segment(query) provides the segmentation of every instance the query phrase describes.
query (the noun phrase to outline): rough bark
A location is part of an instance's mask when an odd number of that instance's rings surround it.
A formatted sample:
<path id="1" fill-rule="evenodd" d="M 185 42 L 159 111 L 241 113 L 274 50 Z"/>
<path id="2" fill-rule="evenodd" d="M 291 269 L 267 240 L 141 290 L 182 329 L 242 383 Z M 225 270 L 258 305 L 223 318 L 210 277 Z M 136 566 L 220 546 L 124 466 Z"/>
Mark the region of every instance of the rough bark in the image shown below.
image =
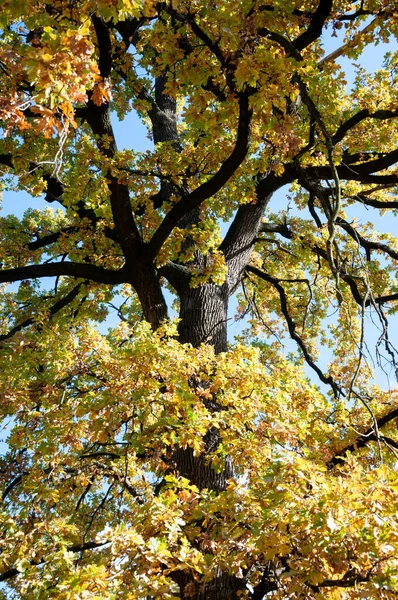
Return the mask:
<path id="1" fill-rule="evenodd" d="M 185 284 L 178 286 L 180 302 L 180 311 L 179 338 L 182 343 L 189 343 L 196 347 L 203 343 L 213 345 L 216 353 L 227 351 L 227 325 L 228 291 L 226 285 L 220 286 L 210 283 L 193 288 L 189 287 L 189 279 L 185 279 Z M 228 480 L 233 474 L 233 468 L 230 460 L 226 459 L 224 471 L 215 472 L 207 462 L 207 454 L 217 449 L 220 442 L 219 431 L 215 428 L 211 428 L 204 438 L 206 449 L 205 454 L 195 457 L 191 448 L 177 448 L 173 456 L 174 465 L 178 473 L 187 478 L 200 489 L 207 488 L 219 492 L 225 489 Z M 211 411 L 217 411 L 222 409 L 214 398 L 214 401 L 208 402 L 207 408 Z"/>
<path id="2" fill-rule="evenodd" d="M 142 262 L 137 262 L 137 264 L 132 266 L 130 270 L 131 283 L 136 291 L 140 301 L 145 319 L 150 323 L 153 329 L 157 329 L 168 316 L 167 304 L 166 304 L 157 273 L 153 265 Z"/>
<path id="3" fill-rule="evenodd" d="M 202 342 L 213 345 L 216 353 L 227 351 L 227 319 L 228 293 L 226 285 L 220 286 L 210 283 L 194 288 L 187 287 L 180 295 L 180 316 L 179 334 L 181 343 L 190 343 L 197 348 Z"/>
<path id="4" fill-rule="evenodd" d="M 245 588 L 244 580 L 235 577 L 224 573 L 217 575 L 212 581 L 201 584 L 192 580 L 188 574 L 181 572 L 176 575 L 175 580 L 180 585 L 181 595 L 181 600 L 232 600 L 239 597 L 237 593 Z"/>
<path id="5" fill-rule="evenodd" d="M 216 353 L 225 352 L 227 348 L 227 316 L 229 291 L 227 282 L 221 286 L 210 283 L 192 289 L 187 285 L 179 286 L 180 310 L 180 323 L 179 327 L 180 341 L 184 343 L 191 343 L 194 347 L 204 343 L 213 345 Z M 232 461 L 228 456 L 225 460 L 224 469 L 220 472 L 214 470 L 208 462 L 208 454 L 216 450 L 221 440 L 218 428 L 211 427 L 204 438 L 205 446 L 205 453 L 195 457 L 192 448 L 177 448 L 174 453 L 173 458 L 174 467 L 179 474 L 188 479 L 200 489 L 206 488 L 218 493 L 225 490 L 229 480 L 233 475 L 233 466 Z M 231 600 L 239 597 L 237 593 L 245 588 L 244 580 L 235 576 L 220 571 L 211 581 L 198 583 L 190 572 L 176 572 L 172 577 L 178 583 L 182 600 Z M 224 410 L 217 402 L 217 397 L 207 402 L 207 408 L 212 411 Z"/>

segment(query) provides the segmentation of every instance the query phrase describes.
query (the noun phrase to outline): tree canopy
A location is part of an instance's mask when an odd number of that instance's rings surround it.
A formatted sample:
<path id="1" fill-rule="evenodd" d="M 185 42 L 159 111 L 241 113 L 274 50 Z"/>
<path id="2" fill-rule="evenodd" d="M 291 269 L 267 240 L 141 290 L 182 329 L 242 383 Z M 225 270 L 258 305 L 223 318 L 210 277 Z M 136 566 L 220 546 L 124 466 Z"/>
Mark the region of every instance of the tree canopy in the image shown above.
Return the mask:
<path id="1" fill-rule="evenodd" d="M 0 396 L 6 450 L 1 457 L 0 598 L 172 600 L 393 598 L 398 594 L 397 351 L 388 325 L 398 307 L 397 263 L 398 242 L 392 231 L 398 206 L 398 53 L 389 52 L 379 70 L 368 73 L 361 57 L 365 47 L 398 38 L 398 11 L 389 0 L 268 0 L 166 0 L 3 0 L 0 15 L 0 164 L 2 190 L 25 191 L 32 195 L 32 206 L 22 215 L 1 216 Z M 128 118 L 137 113 L 153 141 L 152 150 L 137 151 L 137 135 Z M 238 336 L 227 340 L 230 298 L 242 323 Z M 126 118 L 127 149 L 118 149 L 113 124 Z M 348 86 L 340 57 L 355 63 L 355 81 Z M 338 39 L 337 51 L 325 51 L 329 38 Z"/>

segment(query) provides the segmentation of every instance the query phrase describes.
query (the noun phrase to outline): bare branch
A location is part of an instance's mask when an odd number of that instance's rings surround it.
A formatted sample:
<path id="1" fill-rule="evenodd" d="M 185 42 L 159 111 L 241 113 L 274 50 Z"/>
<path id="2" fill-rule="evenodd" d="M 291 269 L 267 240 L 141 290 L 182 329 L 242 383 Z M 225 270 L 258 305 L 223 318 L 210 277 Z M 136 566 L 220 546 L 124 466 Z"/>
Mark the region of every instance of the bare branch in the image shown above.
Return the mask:
<path id="1" fill-rule="evenodd" d="M 350 40 L 325 57 L 318 63 L 318 67 L 322 68 L 325 63 L 335 60 L 344 54 L 348 49 L 352 48 L 352 41 Z M 377 16 L 366 26 L 360 31 L 356 34 L 359 38 L 365 34 L 372 31 L 377 21 Z M 368 14 L 375 14 L 368 11 L 356 11 L 358 12 L 351 15 L 347 15 L 339 18 L 340 21 L 345 20 L 354 20 L 358 16 Z M 380 11 L 379 15 L 383 14 L 383 11 Z"/>
<path id="2" fill-rule="evenodd" d="M 331 386 L 335 396 L 345 395 L 342 389 L 334 380 L 331 376 L 326 376 L 316 364 L 312 358 L 303 340 L 296 332 L 296 325 L 289 313 L 286 293 L 283 287 L 280 283 L 280 280 L 267 274 L 256 267 L 248 265 L 246 271 L 255 275 L 271 284 L 278 291 L 280 299 L 281 310 L 286 321 L 291 338 L 296 341 L 296 342 L 302 351 L 307 364 L 315 371 L 322 382 Z"/>

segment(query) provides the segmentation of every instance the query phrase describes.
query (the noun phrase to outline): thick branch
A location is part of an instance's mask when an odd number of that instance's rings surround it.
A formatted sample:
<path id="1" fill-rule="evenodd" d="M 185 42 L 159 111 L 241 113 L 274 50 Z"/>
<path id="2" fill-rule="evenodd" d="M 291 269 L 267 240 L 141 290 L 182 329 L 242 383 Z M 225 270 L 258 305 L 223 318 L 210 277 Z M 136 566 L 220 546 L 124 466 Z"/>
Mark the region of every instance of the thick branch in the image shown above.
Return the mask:
<path id="1" fill-rule="evenodd" d="M 63 235 L 71 233 L 77 230 L 73 227 L 68 227 L 59 231 L 46 235 L 31 242 L 27 244 L 27 249 L 34 251 L 43 248 L 56 242 Z"/>
<path id="2" fill-rule="evenodd" d="M 375 208 L 382 209 L 398 209 L 398 201 L 392 201 L 388 202 L 375 199 L 371 198 L 366 194 L 362 193 L 355 196 L 354 199 L 368 206 L 371 206 Z M 374 190 L 370 190 L 371 192 Z"/>
<path id="3" fill-rule="evenodd" d="M 2 502 L 3 500 L 3 503 L 7 496 L 16 486 L 20 484 L 24 476 L 25 476 L 29 473 L 27 471 L 23 471 L 23 472 L 18 474 L 17 476 L 13 478 L 11 482 L 7 485 L 2 494 Z"/>
<path id="4" fill-rule="evenodd" d="M 377 297 L 374 299 L 375 303 L 380 304 L 385 304 L 394 301 L 398 300 L 398 293 L 393 293 L 395 294 L 390 294 L 383 296 Z"/>
<path id="5" fill-rule="evenodd" d="M 169 283 L 173 286 L 178 293 L 181 293 L 183 289 L 189 288 L 189 283 L 191 279 L 191 272 L 186 266 L 170 261 L 169 261 L 158 270 L 159 275 L 166 278 Z"/>
<path id="6" fill-rule="evenodd" d="M 233 293 L 240 280 L 242 271 L 246 266 L 249 260 L 253 245 L 257 238 L 259 231 L 265 231 L 266 224 L 261 223 L 264 211 L 273 193 L 284 185 L 293 178 L 293 169 L 287 169 L 281 176 L 276 176 L 272 173 L 268 175 L 257 184 L 256 189 L 257 201 L 253 203 L 244 204 L 240 206 L 236 214 L 220 247 L 220 249 L 223 253 L 228 266 L 228 284 L 229 292 Z M 279 225 L 274 228 L 271 224 L 267 224 L 272 228 L 267 231 L 282 231 Z M 282 232 L 287 233 L 284 228 Z M 289 232 L 288 237 L 292 237 Z"/>
<path id="7" fill-rule="evenodd" d="M 173 147 L 178 151 L 182 150 L 179 141 L 177 127 L 177 107 L 176 100 L 166 93 L 166 86 L 168 78 L 167 72 L 155 79 L 155 100 L 151 97 L 149 93 L 145 92 L 146 99 L 151 98 L 151 109 L 147 112 L 152 124 L 154 143 L 165 142 L 173 142 Z"/>
<path id="8" fill-rule="evenodd" d="M 285 165 L 284 172 L 280 175 L 276 175 L 272 172 L 265 175 L 259 176 L 259 180 L 256 186 L 256 193 L 258 201 L 262 201 L 267 196 L 273 193 L 285 185 L 293 182 L 298 177 L 295 164 L 291 162 Z"/>
<path id="9" fill-rule="evenodd" d="M 117 178 L 109 173 L 107 176 L 109 181 L 108 185 L 110 192 L 110 200 L 113 218 L 119 242 L 127 262 L 134 263 L 137 257 L 137 253 L 140 242 L 140 236 L 132 212 L 128 187 L 120 183 Z M 113 158 L 117 150 L 116 142 L 110 118 L 110 107 L 108 102 L 98 106 L 90 99 L 87 104 L 87 121 L 91 127 L 93 132 L 98 138 L 98 148 L 105 157 Z M 103 78 L 109 78 L 112 66 L 112 49 L 108 25 L 101 19 L 93 17 L 99 48 L 99 67 Z"/>
<path id="10" fill-rule="evenodd" d="M 225 58 L 217 42 L 213 41 L 210 37 L 200 26 L 195 20 L 193 15 L 189 13 L 185 15 L 172 8 L 172 6 L 165 7 L 167 13 L 174 18 L 180 22 L 189 24 L 193 32 L 206 46 L 214 55 L 220 63 L 222 67 L 226 67 L 227 63 Z"/>
<path id="11" fill-rule="evenodd" d="M 272 223 L 266 222 L 268 223 L 262 223 L 259 228 L 259 232 L 264 233 L 277 233 L 288 239 L 292 239 L 292 232 L 285 221 L 285 223 Z"/>
<path id="12" fill-rule="evenodd" d="M 0 154 L 0 164 L 13 168 L 12 155 L 11 153 L 8 153 L 4 154 Z"/>
<path id="13" fill-rule="evenodd" d="M 106 79 L 110 77 L 112 66 L 112 47 L 108 27 L 103 19 L 93 14 L 92 19 L 97 38 L 99 51 L 98 68 L 103 79 Z"/>
<path id="14" fill-rule="evenodd" d="M 364 175 L 382 171 L 390 167 L 395 164 L 398 160 L 398 148 L 388 153 L 379 156 L 373 160 L 367 160 L 364 162 L 358 164 L 356 161 L 359 156 L 355 155 L 352 160 L 357 163 L 353 165 L 350 165 L 351 159 L 350 155 L 343 156 L 343 160 L 342 164 L 340 168 L 342 169 L 348 165 L 351 166 L 348 167 L 350 171 L 356 170 L 358 174 L 362 174 Z"/>
<path id="15" fill-rule="evenodd" d="M 366 575 L 355 574 L 355 570 L 353 568 L 340 579 L 326 579 L 316 585 L 306 583 L 310 588 L 319 593 L 319 588 L 326 587 L 334 587 L 345 588 L 354 587 L 361 583 L 369 581 L 370 577 L 370 573 Z"/>
<path id="16" fill-rule="evenodd" d="M 64 192 L 64 186 L 61 181 L 52 175 L 43 171 L 42 166 L 32 162 L 29 164 L 29 168 L 32 172 L 38 170 L 46 183 L 45 196 L 45 200 L 51 203 L 55 201 L 58 202 L 67 209 L 68 208 L 62 200 L 62 196 Z M 93 209 L 87 209 L 83 200 L 79 200 L 74 208 L 81 220 L 87 219 L 94 225 L 97 223 L 98 219 Z M 12 168 L 14 168 L 12 153 L 0 155 L 0 163 Z M 32 242 L 32 247 L 29 249 L 36 249 L 57 241 L 54 239 L 50 241 L 47 240 L 42 246 L 39 242 Z M 107 237 L 116 241 L 116 233 L 108 228 L 106 233 Z"/>
<path id="17" fill-rule="evenodd" d="M 12 568 L 0 574 L 0 582 L 2 582 L 12 578 L 18 575 L 20 572 L 19 570 L 15 568 Z"/>
<path id="18" fill-rule="evenodd" d="M 189 194 L 185 196 L 170 210 L 153 236 L 147 248 L 150 259 L 154 260 L 165 242 L 177 224 L 183 217 L 194 209 L 200 206 L 204 201 L 218 192 L 226 183 L 231 178 L 245 158 L 248 150 L 250 135 L 252 114 L 252 110 L 249 106 L 249 93 L 243 93 L 239 99 L 239 119 L 237 131 L 237 136 L 234 148 L 230 155 L 224 162 L 216 173 L 212 177 Z"/>
<path id="19" fill-rule="evenodd" d="M 126 282 L 126 271 L 124 268 L 117 271 L 112 271 L 93 265 L 69 262 L 50 263 L 37 265 L 31 265 L 10 269 L 6 269 L 0 270 L 0 282 L 4 282 L 8 283 L 25 280 L 47 277 L 68 276 L 86 279 L 95 282 L 115 285 Z"/>
<path id="20" fill-rule="evenodd" d="M 324 24 L 331 12 L 333 0 L 320 0 L 318 6 L 311 19 L 310 24 L 306 31 L 297 37 L 293 42 L 294 47 L 298 50 L 301 51 L 313 42 L 321 35 Z"/>
<path id="21" fill-rule="evenodd" d="M 292 57 L 298 62 L 304 61 L 298 49 L 295 46 L 295 45 L 282 35 L 280 33 L 271 31 L 267 28 L 263 27 L 258 30 L 258 35 L 265 37 L 279 44 L 285 51 L 287 55 Z"/>
<path id="22" fill-rule="evenodd" d="M 364 183 L 383 185 L 390 184 L 398 184 L 398 173 L 392 173 L 388 174 L 376 175 L 374 173 L 387 169 L 398 161 L 398 151 L 393 151 L 383 158 L 361 164 L 356 164 L 352 166 L 341 164 L 336 166 L 340 180 L 353 181 L 357 181 Z M 318 180 L 331 179 L 331 172 L 330 167 L 326 166 L 318 167 L 310 167 L 305 168 L 306 175 L 311 179 Z"/>
<path id="23" fill-rule="evenodd" d="M 269 593 L 278 590 L 278 585 L 274 574 L 272 571 L 272 561 L 268 561 L 264 568 L 260 582 L 256 586 L 253 591 L 251 595 L 251 600 L 263 600 Z"/>
<path id="24" fill-rule="evenodd" d="M 58 201 L 59 202 L 64 190 L 64 185 L 55 177 L 44 172 L 42 176 L 47 185 L 45 193 L 46 193 L 45 200 L 49 202 Z M 13 161 L 13 157 L 11 153 L 5 154 L 0 154 L 0 164 L 2 164 L 13 169 L 14 167 Z M 42 172 L 41 166 L 34 163 L 30 163 L 29 168 L 32 171 L 38 169 Z"/>
<path id="25" fill-rule="evenodd" d="M 291 234 L 286 225 L 261 223 L 264 211 L 272 195 L 272 193 L 260 200 L 255 203 L 245 204 L 240 206 L 219 249 L 223 252 L 228 268 L 227 282 L 229 294 L 233 294 L 240 281 L 242 273 L 249 261 L 253 246 L 257 239 L 258 233 L 261 231 L 279 232 L 291 238 Z"/>
<path id="26" fill-rule="evenodd" d="M 369 253 L 370 250 L 375 250 L 386 253 L 392 258 L 398 260 L 398 252 L 394 250 L 385 244 L 378 242 L 368 240 L 359 234 L 355 228 L 342 218 L 337 218 L 336 223 L 343 229 L 359 244 Z"/>

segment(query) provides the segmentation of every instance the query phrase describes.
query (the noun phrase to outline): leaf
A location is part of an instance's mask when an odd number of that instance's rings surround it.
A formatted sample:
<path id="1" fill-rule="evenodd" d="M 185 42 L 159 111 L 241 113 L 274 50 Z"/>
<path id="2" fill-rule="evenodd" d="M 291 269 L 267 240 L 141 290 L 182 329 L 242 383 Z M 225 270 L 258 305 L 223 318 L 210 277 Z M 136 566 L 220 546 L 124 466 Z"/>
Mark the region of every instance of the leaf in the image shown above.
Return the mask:
<path id="1" fill-rule="evenodd" d="M 112 97 L 110 85 L 108 81 L 104 81 L 95 84 L 91 95 L 91 99 L 95 105 L 99 106 L 110 101 L 111 97 Z"/>

